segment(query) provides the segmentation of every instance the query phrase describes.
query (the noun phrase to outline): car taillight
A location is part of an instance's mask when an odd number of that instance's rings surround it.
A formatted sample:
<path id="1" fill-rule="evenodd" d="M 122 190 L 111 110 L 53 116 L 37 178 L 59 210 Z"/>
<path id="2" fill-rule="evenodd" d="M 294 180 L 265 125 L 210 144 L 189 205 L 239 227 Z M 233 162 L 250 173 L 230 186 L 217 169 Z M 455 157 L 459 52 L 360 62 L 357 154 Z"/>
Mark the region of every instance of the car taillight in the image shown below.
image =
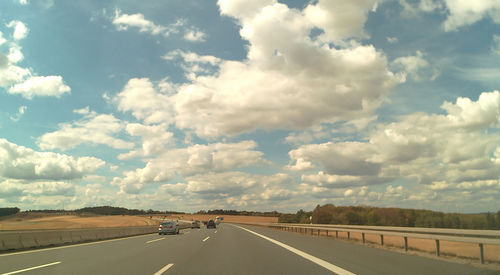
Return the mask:
<path id="1" fill-rule="evenodd" d="M 173 226 L 171 226 L 168 228 L 173 228 Z"/>

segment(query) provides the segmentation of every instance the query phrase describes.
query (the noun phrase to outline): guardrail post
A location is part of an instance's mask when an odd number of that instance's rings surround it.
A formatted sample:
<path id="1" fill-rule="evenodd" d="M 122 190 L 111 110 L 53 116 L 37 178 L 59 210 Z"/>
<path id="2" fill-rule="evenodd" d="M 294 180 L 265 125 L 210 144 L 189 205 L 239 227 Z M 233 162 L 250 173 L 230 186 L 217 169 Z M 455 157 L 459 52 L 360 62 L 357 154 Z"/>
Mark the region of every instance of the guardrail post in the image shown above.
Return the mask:
<path id="1" fill-rule="evenodd" d="M 326 230 L 326 235 L 328 238 L 328 232 L 330 231 Z"/>
<path id="2" fill-rule="evenodd" d="M 350 232 L 349 231 L 347 232 L 348 240 L 350 240 Z"/>
<path id="3" fill-rule="evenodd" d="M 480 255 L 480 263 L 483 264 L 484 264 L 484 255 L 483 244 L 481 243 L 479 243 Z"/>
<path id="4" fill-rule="evenodd" d="M 384 236 L 382 235 L 380 235 L 381 244 L 383 247 L 384 243 Z"/>
<path id="5" fill-rule="evenodd" d="M 336 238 L 338 238 L 338 231 L 336 231 Z"/>
<path id="6" fill-rule="evenodd" d="M 435 240 L 436 244 L 436 256 L 438 256 L 439 258 L 440 254 L 440 244 L 438 239 Z"/>
<path id="7" fill-rule="evenodd" d="M 314 229 L 311 229 L 311 235 L 315 234 L 314 233 Z"/>
<path id="8" fill-rule="evenodd" d="M 408 239 L 405 235 L 404 240 L 404 244 L 405 252 L 409 251 L 408 250 Z"/>
<path id="9" fill-rule="evenodd" d="M 362 233 L 362 239 L 364 245 L 365 243 L 365 233 Z"/>

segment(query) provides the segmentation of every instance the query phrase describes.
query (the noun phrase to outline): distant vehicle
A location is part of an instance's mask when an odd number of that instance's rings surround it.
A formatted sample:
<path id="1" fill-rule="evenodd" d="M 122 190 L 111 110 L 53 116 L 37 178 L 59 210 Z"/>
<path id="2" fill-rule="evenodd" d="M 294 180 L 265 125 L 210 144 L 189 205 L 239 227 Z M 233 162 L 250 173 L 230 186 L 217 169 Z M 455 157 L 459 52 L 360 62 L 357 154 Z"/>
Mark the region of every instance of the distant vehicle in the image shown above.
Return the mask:
<path id="1" fill-rule="evenodd" d="M 213 219 L 211 219 L 207 222 L 206 226 L 207 230 L 209 228 L 214 228 L 214 229 L 216 228 L 216 224 Z"/>
<path id="2" fill-rule="evenodd" d="M 200 228 L 200 221 L 196 220 L 196 221 L 191 222 L 191 228 Z"/>
<path id="3" fill-rule="evenodd" d="M 177 223 L 173 221 L 165 221 L 160 224 L 158 230 L 159 235 L 166 234 L 179 234 L 179 228 Z"/>

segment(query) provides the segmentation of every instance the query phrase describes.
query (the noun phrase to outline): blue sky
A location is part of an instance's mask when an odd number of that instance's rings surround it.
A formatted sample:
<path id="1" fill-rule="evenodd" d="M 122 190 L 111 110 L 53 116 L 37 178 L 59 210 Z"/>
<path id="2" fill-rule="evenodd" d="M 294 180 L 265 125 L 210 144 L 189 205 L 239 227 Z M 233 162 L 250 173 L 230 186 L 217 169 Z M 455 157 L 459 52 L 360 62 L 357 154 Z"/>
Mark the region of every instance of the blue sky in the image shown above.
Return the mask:
<path id="1" fill-rule="evenodd" d="M 410 0 L 321 1 L 231 0 L 207 1 L 107 1 L 8 0 L 0 2 L 0 205 L 32 209 L 76 208 L 99 205 L 191 211 L 215 208 L 294 212 L 301 208 L 311 209 L 318 204 L 387 206 L 464 212 L 497 211 L 500 207 L 500 91 L 500 1 Z"/>

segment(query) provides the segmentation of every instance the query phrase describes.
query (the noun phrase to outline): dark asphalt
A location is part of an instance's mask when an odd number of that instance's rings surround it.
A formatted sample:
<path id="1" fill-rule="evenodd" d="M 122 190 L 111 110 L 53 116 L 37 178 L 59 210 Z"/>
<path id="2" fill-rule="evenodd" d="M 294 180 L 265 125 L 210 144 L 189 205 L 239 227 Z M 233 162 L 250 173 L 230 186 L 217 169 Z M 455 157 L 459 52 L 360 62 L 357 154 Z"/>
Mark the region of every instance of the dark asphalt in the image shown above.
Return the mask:
<path id="1" fill-rule="evenodd" d="M 0 254 L 0 274 L 2 274 L 51 263 L 60 262 L 54 265 L 20 273 L 18 274 L 154 274 L 169 264 L 173 264 L 164 274 L 331 274 L 330 271 L 269 241 L 229 224 L 222 224 L 216 229 L 183 229 L 179 235 L 161 235 L 153 234 L 124 239 L 44 250 L 38 250 L 20 254 Z M 338 241 L 332 238 L 317 237 L 251 226 L 242 226 L 248 229 L 278 241 L 356 274 L 496 274 L 492 272 L 467 265 L 447 262 L 364 246 L 360 244 Z"/>

